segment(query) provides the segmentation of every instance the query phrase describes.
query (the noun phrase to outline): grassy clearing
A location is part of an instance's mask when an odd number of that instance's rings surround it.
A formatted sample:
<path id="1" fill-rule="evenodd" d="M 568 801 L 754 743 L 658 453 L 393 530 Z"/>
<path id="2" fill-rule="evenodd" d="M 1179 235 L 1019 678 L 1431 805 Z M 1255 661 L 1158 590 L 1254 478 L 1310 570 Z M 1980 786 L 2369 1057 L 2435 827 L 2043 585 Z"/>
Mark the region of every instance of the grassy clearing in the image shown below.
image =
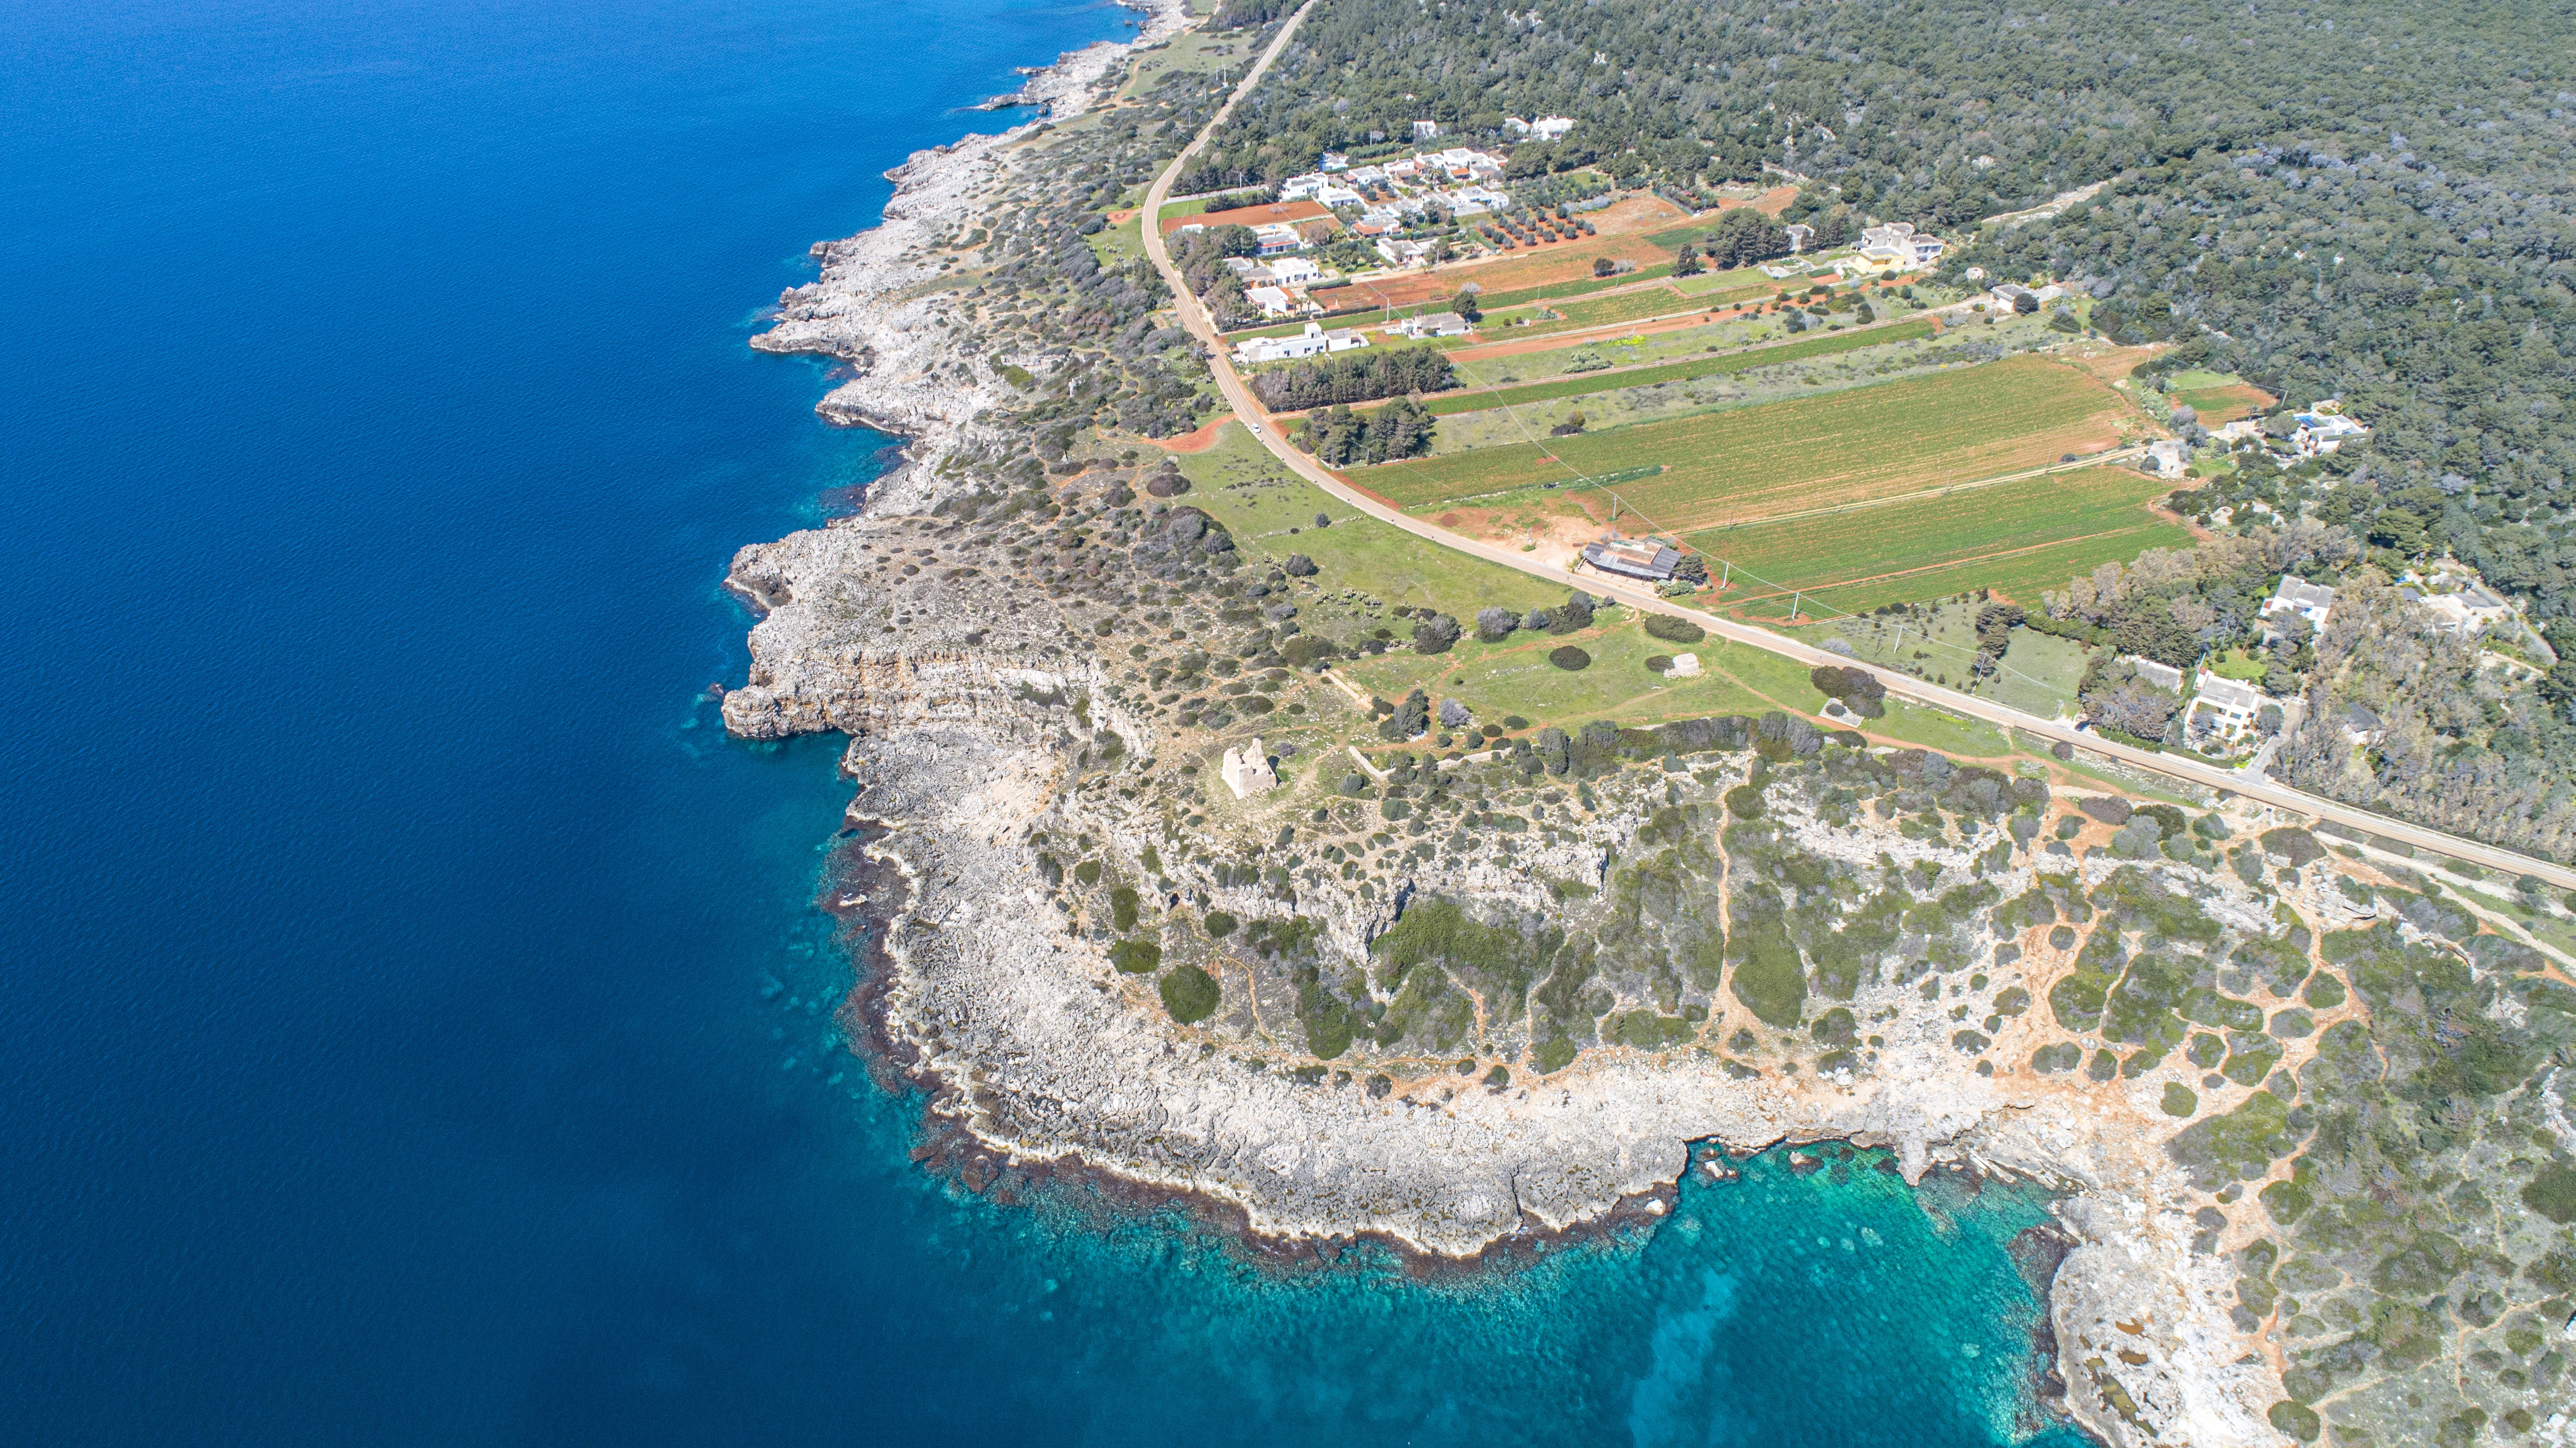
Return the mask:
<path id="1" fill-rule="evenodd" d="M 1357 587 L 1390 603 L 1433 607 L 1465 620 L 1487 602 L 1524 610 L 1562 603 L 1566 590 L 1419 538 L 1359 513 L 1288 471 L 1236 422 L 1221 427 L 1215 448 L 1178 459 L 1195 486 L 1180 501 L 1199 508 L 1225 525 L 1245 552 L 1279 558 L 1302 552 L 1315 560 L 1324 578 L 1337 585 Z M 1327 529 L 1312 526 L 1319 511 L 1334 519 Z"/>
<path id="2" fill-rule="evenodd" d="M 1995 758 L 2015 752 L 2003 731 L 1994 726 L 1934 707 L 1889 699 L 1885 717 L 1867 722 L 1867 734 L 1926 748 L 1956 757 Z"/>
<path id="3" fill-rule="evenodd" d="M 1520 405 L 1658 383 L 1727 374 L 1856 349 L 1929 337 L 1934 332 L 1930 322 L 1917 320 L 1876 328 L 1855 330 L 1741 352 L 1619 372 L 1576 374 L 1554 380 L 1483 392 L 1442 394 L 1429 403 L 1432 413 L 1445 416 L 1496 407 Z"/>
<path id="4" fill-rule="evenodd" d="M 1121 223 L 1107 227 L 1085 239 L 1105 269 L 1115 267 L 1146 257 L 1141 240 L 1141 212 Z"/>
<path id="5" fill-rule="evenodd" d="M 1711 306 L 1729 305 L 1768 296 L 1781 285 L 1753 269 L 1746 268 L 1720 272 L 1707 272 L 1675 282 L 1677 289 L 1698 303 Z"/>
<path id="6" fill-rule="evenodd" d="M 1968 666 L 1977 648 L 1974 620 L 1981 602 L 1972 597 L 1885 613 L 1833 620 L 1801 634 L 1841 640 L 1862 664 L 1950 685 L 2046 719 L 2073 710 L 2076 686 L 2089 658 L 2081 644 L 2026 629 L 2016 630 L 1998 671 L 1990 679 L 1973 679 Z"/>
<path id="7" fill-rule="evenodd" d="M 1758 714 L 1776 708 L 1806 709 L 1820 701 L 1795 664 L 1753 646 L 1711 638 L 1692 645 L 1676 645 L 1647 637 L 1638 616 L 1623 608 L 1620 621 L 1570 636 L 1516 634 L 1499 644 L 1480 644 L 1469 638 L 1447 655 L 1427 657 L 1401 651 L 1336 666 L 1354 684 L 1391 700 L 1417 685 L 1436 697 L 1457 697 L 1486 722 L 1518 715 L 1538 727 L 1571 727 L 1596 719 L 1639 725 L 1728 713 Z M 1648 656 L 1695 653 L 1705 671 L 1698 677 L 1671 681 L 1643 667 Z M 1570 641 L 1592 656 L 1592 664 L 1571 673 L 1548 663 L 1548 653 Z"/>
<path id="8" fill-rule="evenodd" d="M 1825 395 L 1614 429 L 1546 443 L 1518 443 L 1369 470 L 1369 485 L 1409 508 L 1426 508 L 1656 464 L 1667 470 L 1653 480 L 1620 490 L 1629 505 L 1667 529 L 1692 530 L 1758 521 L 1773 514 L 1911 492 L 2056 462 L 2060 454 L 2093 452 L 2116 442 L 2128 410 L 2118 395 L 2082 371 L 2037 358 L 2023 357 Z"/>
<path id="9" fill-rule="evenodd" d="M 2213 427 L 2269 411 L 2277 400 L 2271 394 L 2234 375 L 2198 370 L 2177 373 L 2170 380 L 2172 402 L 2193 407 L 2203 426 Z"/>
<path id="10" fill-rule="evenodd" d="M 1892 603 L 1920 602 L 1982 588 L 2034 607 L 2043 588 L 2063 588 L 2067 579 L 2113 559 L 2127 561 L 2149 546 L 2188 546 L 2189 532 L 2145 509 L 2171 485 L 2127 470 L 2094 467 L 1957 493 L 1837 513 L 1693 533 L 1685 541 L 1772 586 L 1738 584 L 1726 596 L 1729 607 L 1752 617 L 1787 616 L 1793 590 L 1804 594 L 1814 608 L 1860 613 Z"/>

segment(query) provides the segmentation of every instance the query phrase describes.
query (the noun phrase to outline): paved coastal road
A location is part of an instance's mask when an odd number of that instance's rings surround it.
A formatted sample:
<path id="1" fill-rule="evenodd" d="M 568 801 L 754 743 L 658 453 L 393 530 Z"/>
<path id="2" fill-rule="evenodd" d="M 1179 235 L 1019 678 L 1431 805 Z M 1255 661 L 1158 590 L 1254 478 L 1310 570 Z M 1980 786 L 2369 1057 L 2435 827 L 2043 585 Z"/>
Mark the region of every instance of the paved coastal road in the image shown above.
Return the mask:
<path id="1" fill-rule="evenodd" d="M 1167 250 L 1158 222 L 1160 210 L 1184 167 L 1260 81 L 1314 6 L 1309 0 L 1281 30 L 1207 126 L 1156 180 L 1142 203 L 1141 233 L 1147 252 L 1172 290 L 1182 323 L 1210 351 L 1210 366 L 1231 409 L 1284 465 L 1355 510 L 1429 541 L 1559 584 L 1576 585 L 1633 607 L 1688 619 L 1720 637 L 1757 647 L 1807 665 L 1844 665 L 1847 659 L 1746 624 L 1686 607 L 1599 575 L 1575 576 L 1527 558 L 1514 549 L 1453 533 L 1358 492 L 1287 442 L 1235 369 L 1207 310 L 1187 289 Z M 1891 694 L 2055 742 L 2062 742 L 2147 770 L 2516 875 L 2530 874 L 2563 889 L 2576 889 L 2576 870 L 2358 809 L 2217 765 L 2115 743 L 2083 731 L 1888 670 L 1879 674 Z"/>

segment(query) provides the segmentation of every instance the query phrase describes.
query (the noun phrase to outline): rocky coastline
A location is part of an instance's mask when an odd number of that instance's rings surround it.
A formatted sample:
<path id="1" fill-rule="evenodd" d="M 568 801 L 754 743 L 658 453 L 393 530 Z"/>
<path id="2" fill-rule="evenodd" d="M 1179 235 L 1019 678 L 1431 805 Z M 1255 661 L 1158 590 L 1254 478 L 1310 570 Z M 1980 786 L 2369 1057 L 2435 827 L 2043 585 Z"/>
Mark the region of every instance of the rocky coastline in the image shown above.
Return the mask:
<path id="1" fill-rule="evenodd" d="M 1693 1047 L 1591 1044 L 1569 1065 L 1532 1072 L 1539 1032 L 1482 1021 L 1467 1075 L 1422 1051 L 1358 1047 L 1297 1064 L 1316 996 L 1203 922 L 1280 916 L 1278 885 L 1233 869 L 1219 834 L 1256 840 L 1351 816 L 1320 769 L 1255 807 L 1210 792 L 1218 734 L 1171 719 L 1099 639 L 1141 637 L 1132 657 L 1223 631 L 1235 559 L 1181 545 L 1182 510 L 1147 501 L 1142 464 L 1075 457 L 1013 484 L 1035 513 L 995 512 L 992 468 L 1024 451 L 1005 365 L 1042 375 L 1063 359 L 982 333 L 967 288 L 941 279 L 979 254 L 960 242 L 1047 165 L 1035 123 L 914 155 L 879 228 L 815 248 L 823 276 L 786 294 L 761 350 L 832 355 L 860 369 L 816 406 L 825 420 L 905 437 L 907 463 L 872 487 L 859 514 L 737 554 L 726 583 L 757 614 L 749 680 L 723 697 L 726 728 L 747 740 L 835 730 L 851 738 L 842 769 L 858 786 L 826 893 L 864 967 L 838 1018 L 882 1085 L 918 1090 L 927 1102 L 921 1159 L 981 1192 L 1074 1178 L 1142 1210 L 1181 1208 L 1277 1263 L 1328 1263 L 1357 1243 L 1379 1244 L 1424 1273 L 1490 1264 L 1664 1214 L 1703 1145 L 1739 1152 L 1828 1142 L 1889 1150 L 1909 1184 L 1938 1169 L 2026 1177 L 2058 1191 L 2061 1232 L 2016 1250 L 2049 1298 L 2037 1398 L 2107 1444 L 2287 1442 L 2263 1407 L 2282 1398 L 2281 1358 L 2236 1301 L 2236 1251 L 2266 1230 L 2250 1190 L 2218 1200 L 2166 1149 L 2184 1124 L 2154 1096 L 2165 1080 L 2055 1077 L 2028 1066 L 2049 983 L 2080 967 L 2073 931 L 1976 915 L 1951 935 L 1985 993 L 2017 980 L 2021 1004 L 1974 1029 L 1921 974 L 1872 978 L 1847 994 L 1841 1039 L 1704 1035 Z M 1329 984 L 1367 992 L 1372 948 L 1416 901 L 1456 901 L 1489 918 L 1594 917 L 1667 812 L 1728 822 L 1717 800 L 1771 778 L 1771 758 L 1740 720 L 1732 743 L 1599 777 L 1516 852 L 1369 850 L 1401 878 L 1380 892 L 1309 876 L 1293 895 Z M 2140 877 L 2188 899 L 2230 939 L 2265 940 L 2293 917 L 2309 938 L 2382 919 L 2318 860 L 2269 858 L 2277 886 L 2112 853 L 2110 816 L 2038 794 L 2036 823 L 2063 826 L 2046 856 L 2029 836 L 1998 866 L 1983 834 L 1937 839 L 1841 813 L 1820 781 L 1787 786 L 1773 842 L 1844 877 L 1981 882 L 2002 899 L 2031 898 L 2059 877 L 2079 900 Z M 1117 911 L 1171 920 L 1161 949 L 1223 985 L 1223 1007 L 1205 1022 L 1175 1022 L 1151 980 L 1115 960 L 1111 886 L 1128 891 Z M 1032 81 L 1060 121 L 1109 99 L 1127 51 L 1103 45 L 1068 57 Z M 1245 661 L 1323 711 L 1336 691 L 1291 679 L 1268 653 Z M 1850 753 L 1877 772 L 1931 769 L 1922 750 Z M 1802 740 L 1789 770 L 1816 759 L 1809 720 L 1763 738 Z M 1186 12 L 1163 6 L 1142 39 L 1167 38 Z M 1867 1023 L 1867 1068 L 1856 1068 L 1852 1020 Z M 1097 874 L 1077 888 L 1064 867 L 1077 856 Z M 1316 585 L 1273 578 L 1311 608 Z M 2286 1073 L 2313 1041 L 2287 1043 Z"/>

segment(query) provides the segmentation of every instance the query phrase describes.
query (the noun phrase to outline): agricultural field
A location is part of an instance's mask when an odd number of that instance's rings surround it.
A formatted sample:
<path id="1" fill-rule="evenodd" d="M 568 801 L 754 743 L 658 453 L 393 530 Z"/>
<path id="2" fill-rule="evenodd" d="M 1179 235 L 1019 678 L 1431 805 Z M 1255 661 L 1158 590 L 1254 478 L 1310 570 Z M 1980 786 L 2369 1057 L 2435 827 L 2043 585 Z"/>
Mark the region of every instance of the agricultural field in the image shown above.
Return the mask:
<path id="1" fill-rule="evenodd" d="M 1459 413 L 1442 422 L 1434 440 L 1433 455 L 1441 457 L 1526 442 L 1545 435 L 1579 409 L 1591 433 L 1676 421 L 1720 410 L 1751 408 L 1988 365 L 1995 357 L 2030 352 L 2053 355 L 2062 339 L 2023 318 L 2014 323 L 1964 333 L 1949 327 L 1931 337 L 1884 343 L 1864 339 L 1850 350 L 1770 363 L 1727 374 L 1622 388 L 1515 407 Z M 1616 341 L 1578 344 L 1608 359 L 1646 355 L 1625 336 Z M 1652 322 L 1636 328 L 1647 344 L 1667 334 Z M 1555 490 L 1523 495 L 1538 502 L 1561 497 Z M 2132 413 L 2132 426 L 2144 430 L 2148 423 Z"/>
<path id="2" fill-rule="evenodd" d="M 1774 514 L 1893 496 L 2055 463 L 2062 454 L 2097 452 L 2118 442 L 2131 412 L 2119 395 L 2083 371 L 2032 356 L 2016 358 L 1773 404 L 1712 412 L 1541 442 L 1521 442 L 1385 466 L 1368 472 L 1367 486 L 1416 511 L 1654 465 L 1663 472 L 1620 489 L 1626 506 L 1666 529 L 1688 531 L 1755 522 Z"/>
<path id="3" fill-rule="evenodd" d="M 2231 374 L 2195 370 L 2176 373 L 2169 381 L 2172 403 L 2194 407 L 2203 426 L 2214 428 L 2225 423 L 2268 412 L 2277 400 L 2269 393 Z"/>
<path id="4" fill-rule="evenodd" d="M 1550 339 L 1533 342 L 1502 340 L 1477 348 L 1452 351 L 1451 360 L 1459 376 L 1468 384 L 1507 386 L 1581 372 L 1605 362 L 1618 366 L 1691 359 L 1713 352 L 1782 339 L 1790 335 L 1778 321 L 1765 318 L 1732 318 L 1716 323 L 1694 320 L 1690 325 L 1671 329 L 1641 329 L 1609 339 Z"/>
<path id="5" fill-rule="evenodd" d="M 1720 606 L 1753 619 L 1786 619 L 1795 604 L 1802 617 L 1864 613 L 1888 604 L 1920 602 L 1982 588 L 2034 608 L 2043 589 L 2062 589 L 2069 578 L 2111 560 L 2128 561 L 2147 548 L 2189 546 L 2190 532 L 2147 507 L 2172 485 L 2126 469 L 2099 466 L 1950 493 L 1687 534 L 1683 540 L 1715 561 L 1712 572 L 1734 576 Z"/>
<path id="6" fill-rule="evenodd" d="M 1518 406 L 1645 385 L 1733 373 L 1867 347 L 1928 338 L 1934 334 L 1934 323 L 1921 319 L 1865 329 L 1856 329 L 1737 352 L 1626 370 L 1585 372 L 1507 388 L 1439 394 L 1428 406 L 1435 415 L 1452 415 L 1505 406 Z"/>

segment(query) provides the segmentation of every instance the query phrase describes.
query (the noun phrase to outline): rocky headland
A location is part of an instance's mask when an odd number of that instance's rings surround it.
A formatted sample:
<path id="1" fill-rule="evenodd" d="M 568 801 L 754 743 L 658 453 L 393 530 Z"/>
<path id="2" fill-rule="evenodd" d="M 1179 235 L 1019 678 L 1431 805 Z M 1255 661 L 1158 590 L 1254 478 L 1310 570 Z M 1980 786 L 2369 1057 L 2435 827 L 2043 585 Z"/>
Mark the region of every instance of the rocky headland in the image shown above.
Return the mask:
<path id="1" fill-rule="evenodd" d="M 2064 1411 L 2107 1444 L 2313 1442 L 2324 1410 L 2345 1442 L 2403 1442 L 2409 1386 L 2510 1348 L 2514 1369 L 2484 1369 L 2495 1422 L 2562 1379 L 2525 1339 L 2576 1285 L 2548 1221 L 2458 1190 L 2533 1155 L 2561 1103 L 2502 1068 L 2460 1079 L 2462 1042 L 2526 1068 L 2565 1051 L 2576 1013 L 2563 959 L 2393 860 L 2215 799 L 2188 808 L 2114 790 L 2070 758 L 1955 759 L 1828 722 L 1820 692 L 1759 714 L 1645 722 L 1438 717 L 1438 692 L 1377 699 L 1351 671 L 1405 650 L 1404 620 L 1430 617 L 1296 552 L 1293 530 L 1238 535 L 1150 438 L 1188 430 L 1191 358 L 1148 271 L 1104 263 L 1081 227 L 1175 152 L 1217 81 L 1178 68 L 1145 87 L 1133 47 L 1095 47 L 1032 79 L 1050 120 L 912 157 L 881 227 L 816 249 L 822 278 L 786 293 L 761 349 L 836 356 L 858 369 L 817 410 L 906 437 L 909 457 L 852 518 L 739 552 L 728 584 L 758 615 L 748 680 L 722 701 L 734 735 L 847 734 L 854 889 L 874 970 L 843 1019 L 930 1094 L 937 1119 L 996 1160 L 1085 1170 L 1218 1204 L 1270 1242 L 1377 1241 L 1453 1260 L 1662 1204 L 1700 1142 L 1741 1149 L 1836 1140 L 1892 1150 L 1909 1182 L 1944 1167 L 2047 1181 L 2071 1239 L 2050 1294 Z M 1259 735 L 1278 783 L 1237 794 L 1219 761 Z M 1572 637 L 1635 623 L 1577 597 L 1538 625 Z M 1169 4 L 1145 28 L 1149 48 L 1185 22 Z"/>

